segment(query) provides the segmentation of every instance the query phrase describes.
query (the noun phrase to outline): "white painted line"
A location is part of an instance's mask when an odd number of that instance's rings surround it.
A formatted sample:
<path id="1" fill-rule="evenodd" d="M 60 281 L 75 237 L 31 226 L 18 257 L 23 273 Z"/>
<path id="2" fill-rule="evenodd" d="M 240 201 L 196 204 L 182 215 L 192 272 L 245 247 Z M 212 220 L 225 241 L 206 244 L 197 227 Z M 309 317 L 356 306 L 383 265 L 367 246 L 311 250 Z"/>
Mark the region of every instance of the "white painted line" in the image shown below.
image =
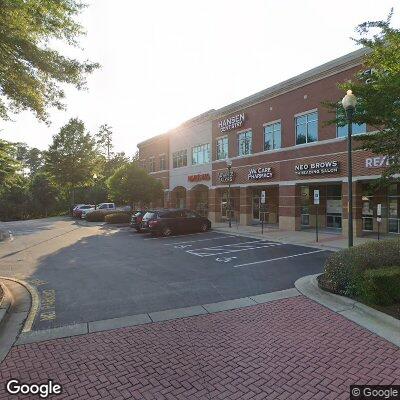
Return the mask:
<path id="1" fill-rule="evenodd" d="M 226 236 L 209 238 L 207 239 L 203 239 L 188 241 L 181 242 L 167 243 L 163 245 L 170 246 L 183 244 L 200 242 L 205 241 L 215 240 L 231 238 L 237 238 L 237 236 L 227 235 Z"/>
<path id="2" fill-rule="evenodd" d="M 317 251 L 312 251 L 308 252 L 300 253 L 293 255 L 281 257 L 270 259 L 259 261 L 248 263 L 232 266 L 235 268 L 246 266 L 274 261 L 285 259 L 292 258 L 304 255 L 318 253 L 322 252 L 326 252 L 328 250 L 315 250 Z"/>
<path id="3" fill-rule="evenodd" d="M 198 232 L 200 233 L 184 234 L 180 235 L 166 236 L 160 236 L 148 238 L 142 239 L 145 240 L 153 240 L 166 239 L 179 237 L 186 236 L 200 235 L 204 235 L 207 233 L 205 232 Z M 210 234 L 215 232 L 209 232 Z M 219 235 L 221 235 L 220 233 Z"/>
<path id="4" fill-rule="evenodd" d="M 226 247 L 230 246 L 235 247 L 239 247 L 243 245 L 248 245 L 244 247 L 246 247 L 250 245 L 248 244 L 253 244 L 253 245 L 257 243 L 266 243 L 265 241 L 261 240 L 254 240 L 246 242 L 232 243 L 223 245 L 208 247 L 195 249 L 196 251 L 199 250 L 217 250 L 223 248 L 221 247 Z"/>
<path id="5" fill-rule="evenodd" d="M 237 249 L 233 249 L 215 253 L 203 252 L 197 252 L 197 249 L 193 250 L 186 250 L 186 252 L 200 257 L 206 257 L 219 255 L 224 254 L 239 252 L 249 250 L 261 249 L 262 248 L 274 247 L 282 245 L 283 244 L 277 243 L 278 244 L 273 243 L 275 244 L 269 244 L 260 246 L 252 247 L 241 248 Z M 220 250 L 224 250 L 225 249 L 218 249 Z"/>

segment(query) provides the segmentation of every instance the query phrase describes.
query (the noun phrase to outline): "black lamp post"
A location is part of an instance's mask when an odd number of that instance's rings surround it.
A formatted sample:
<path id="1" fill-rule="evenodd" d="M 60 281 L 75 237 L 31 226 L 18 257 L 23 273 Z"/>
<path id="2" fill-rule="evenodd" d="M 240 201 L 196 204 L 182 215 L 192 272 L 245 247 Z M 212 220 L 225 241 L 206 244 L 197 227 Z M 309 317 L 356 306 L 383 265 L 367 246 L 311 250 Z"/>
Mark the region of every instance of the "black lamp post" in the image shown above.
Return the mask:
<path id="1" fill-rule="evenodd" d="M 352 181 L 352 125 L 355 108 L 357 102 L 356 97 L 351 90 L 348 90 L 346 96 L 342 100 L 342 104 L 345 110 L 348 123 L 348 247 L 353 247 L 353 204 Z"/>
<path id="2" fill-rule="evenodd" d="M 228 189 L 227 206 L 228 216 L 229 228 L 233 227 L 232 226 L 231 215 L 231 175 L 232 161 L 229 159 L 227 159 L 226 164 L 227 164 L 228 172 L 228 178 L 227 176 L 228 184 Z"/>
<path id="3" fill-rule="evenodd" d="M 96 192 L 96 188 L 97 174 L 93 174 L 93 179 L 95 183 L 94 188 L 94 193 L 95 207 L 95 211 L 97 208 L 97 202 L 96 204 L 97 199 Z"/>

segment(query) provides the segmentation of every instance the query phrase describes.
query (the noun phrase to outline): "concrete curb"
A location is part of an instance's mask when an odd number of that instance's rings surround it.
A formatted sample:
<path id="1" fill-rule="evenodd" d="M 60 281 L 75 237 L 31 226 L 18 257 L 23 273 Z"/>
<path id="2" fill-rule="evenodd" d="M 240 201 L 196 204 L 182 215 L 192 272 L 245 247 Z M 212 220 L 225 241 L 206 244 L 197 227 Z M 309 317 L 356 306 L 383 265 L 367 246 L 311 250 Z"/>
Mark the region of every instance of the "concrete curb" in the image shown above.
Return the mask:
<path id="1" fill-rule="evenodd" d="M 262 294 L 215 303 L 189 307 L 135 315 L 105 320 L 74 324 L 51 329 L 36 331 L 22 332 L 15 344 L 15 346 L 45 341 L 55 339 L 81 335 L 147 324 L 180 319 L 191 317 L 211 314 L 223 311 L 238 309 L 270 302 L 283 299 L 299 296 L 300 294 L 296 288 L 293 288 L 285 290 Z"/>
<path id="2" fill-rule="evenodd" d="M 359 302 L 345 297 L 330 293 L 319 288 L 317 278 L 320 274 L 304 276 L 295 282 L 295 287 L 300 293 L 350 320 L 390 342 L 400 347 L 400 320 L 399 320 Z"/>
<path id="3" fill-rule="evenodd" d="M 0 281 L 0 285 L 3 291 L 3 298 L 0 304 L 0 328 L 5 321 L 10 309 L 12 302 L 12 297 L 10 292 L 6 285 Z"/>
<path id="4" fill-rule="evenodd" d="M 12 239 L 12 235 L 11 231 L 8 231 L 0 229 L 0 242 L 8 240 L 10 240 Z"/>
<path id="5" fill-rule="evenodd" d="M 213 228 L 213 232 L 220 232 L 232 235 L 233 236 L 248 237 L 256 239 L 260 239 L 277 243 L 280 243 L 289 245 L 293 245 L 312 248 L 329 251 L 338 251 L 342 249 L 338 247 L 322 245 L 297 242 L 291 242 L 285 241 L 275 238 L 269 238 L 260 234 L 256 234 L 244 232 L 235 231 L 235 228 L 230 229 L 228 228 L 217 228 Z"/>
<path id="6" fill-rule="evenodd" d="M 31 329 L 35 318 L 40 308 L 40 297 L 38 291 L 32 286 L 26 282 L 15 278 L 5 277 L 0 277 L 0 279 L 7 280 L 17 283 L 23 286 L 29 293 L 31 297 L 31 307 L 24 325 L 22 332 L 29 332 Z"/>

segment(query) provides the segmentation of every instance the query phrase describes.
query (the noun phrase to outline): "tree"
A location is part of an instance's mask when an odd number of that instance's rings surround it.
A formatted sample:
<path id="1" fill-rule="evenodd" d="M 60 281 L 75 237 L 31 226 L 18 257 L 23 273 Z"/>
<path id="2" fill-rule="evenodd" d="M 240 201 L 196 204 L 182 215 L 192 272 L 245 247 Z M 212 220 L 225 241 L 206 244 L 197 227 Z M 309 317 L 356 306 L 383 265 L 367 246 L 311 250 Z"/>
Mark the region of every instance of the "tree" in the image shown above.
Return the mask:
<path id="1" fill-rule="evenodd" d="M 12 178 L 12 183 L 8 186 L 2 187 L 0 191 L 0 218 L 5 220 L 18 219 L 23 219 L 27 216 L 27 212 L 29 199 L 28 187 L 27 183 L 28 183 L 27 179 L 21 175 L 17 174 Z"/>
<path id="2" fill-rule="evenodd" d="M 108 185 L 110 193 L 110 197 L 115 201 L 129 204 L 133 206 L 136 203 L 148 204 L 156 201 L 162 199 L 163 194 L 163 190 L 161 182 L 150 175 L 144 170 L 140 168 L 134 163 L 129 164 L 121 167 L 108 179 Z"/>
<path id="3" fill-rule="evenodd" d="M 59 191 L 53 182 L 48 174 L 43 172 L 39 172 L 33 176 L 32 180 L 29 187 L 30 191 L 32 205 L 32 209 L 35 215 L 38 215 L 47 217 L 49 212 L 53 210 L 57 207 L 57 196 Z"/>
<path id="4" fill-rule="evenodd" d="M 20 168 L 21 166 L 16 157 L 16 150 L 15 146 L 11 143 L 4 140 L 0 139 L 0 189 L 10 185 L 16 173 Z"/>
<path id="5" fill-rule="evenodd" d="M 93 176 L 98 167 L 98 158 L 99 156 L 94 138 L 91 137 L 89 133 L 86 133 L 84 123 L 78 119 L 74 118 L 69 121 L 66 125 L 62 127 L 59 133 L 53 137 L 53 142 L 46 153 L 46 169 L 49 173 L 61 187 L 65 187 L 71 193 L 71 204 L 75 203 L 75 189 L 79 186 L 90 185 L 93 181 Z"/>
<path id="6" fill-rule="evenodd" d="M 81 0 L 0 0 L 0 118 L 9 120 L 9 113 L 24 110 L 31 110 L 36 114 L 37 118 L 44 121 L 48 120 L 47 107 L 54 107 L 61 109 L 65 108 L 63 101 L 65 94 L 60 85 L 66 83 L 71 84 L 80 89 L 84 88 L 86 83 L 86 75 L 98 68 L 98 64 L 67 57 L 49 45 L 60 41 L 72 47 L 76 47 L 78 38 L 84 34 L 83 28 L 75 19 L 87 5 Z"/>
<path id="7" fill-rule="evenodd" d="M 113 153 L 112 152 L 112 148 L 114 147 L 112 143 L 112 128 L 106 124 L 101 125 L 99 131 L 96 135 L 97 143 L 102 150 L 107 159 L 107 161 L 110 161 L 110 158 Z"/>
<path id="8" fill-rule="evenodd" d="M 355 123 L 365 123 L 374 129 L 377 133 L 357 136 L 355 137 L 361 149 L 369 150 L 378 155 L 384 155 L 390 157 L 391 163 L 382 176 L 381 184 L 400 172 L 400 30 L 392 28 L 390 24 L 393 11 L 392 9 L 386 21 L 371 21 L 363 23 L 356 28 L 356 32 L 361 36 L 354 40 L 367 49 L 363 64 L 363 72 L 359 73 L 351 80 L 338 86 L 345 91 L 351 89 L 357 97 L 358 101 L 354 118 Z M 328 107 L 338 116 L 329 123 L 338 123 L 341 127 L 347 123 L 341 103 L 328 103 Z"/>

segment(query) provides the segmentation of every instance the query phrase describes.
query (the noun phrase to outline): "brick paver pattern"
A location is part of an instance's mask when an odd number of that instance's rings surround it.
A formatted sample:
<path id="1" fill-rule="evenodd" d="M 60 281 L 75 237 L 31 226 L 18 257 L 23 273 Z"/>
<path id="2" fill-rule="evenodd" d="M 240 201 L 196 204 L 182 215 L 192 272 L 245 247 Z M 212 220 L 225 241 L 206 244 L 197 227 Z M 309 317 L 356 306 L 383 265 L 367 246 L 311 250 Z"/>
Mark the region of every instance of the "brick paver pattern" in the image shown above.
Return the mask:
<path id="1" fill-rule="evenodd" d="M 157 323 L 14 347 L 0 367 L 0 399 L 12 398 L 4 391 L 5 380 L 17 378 L 24 382 L 46 382 L 49 377 L 63 386 L 63 394 L 51 398 L 116 400 L 121 399 L 245 399 L 291 399 L 295 400 L 318 399 L 332 400 L 349 398 L 349 385 L 354 384 L 400 384 L 400 349 L 357 325 L 306 298 L 300 296 L 243 309 L 165 322 Z M 24 399 L 28 396 L 12 397 Z"/>

